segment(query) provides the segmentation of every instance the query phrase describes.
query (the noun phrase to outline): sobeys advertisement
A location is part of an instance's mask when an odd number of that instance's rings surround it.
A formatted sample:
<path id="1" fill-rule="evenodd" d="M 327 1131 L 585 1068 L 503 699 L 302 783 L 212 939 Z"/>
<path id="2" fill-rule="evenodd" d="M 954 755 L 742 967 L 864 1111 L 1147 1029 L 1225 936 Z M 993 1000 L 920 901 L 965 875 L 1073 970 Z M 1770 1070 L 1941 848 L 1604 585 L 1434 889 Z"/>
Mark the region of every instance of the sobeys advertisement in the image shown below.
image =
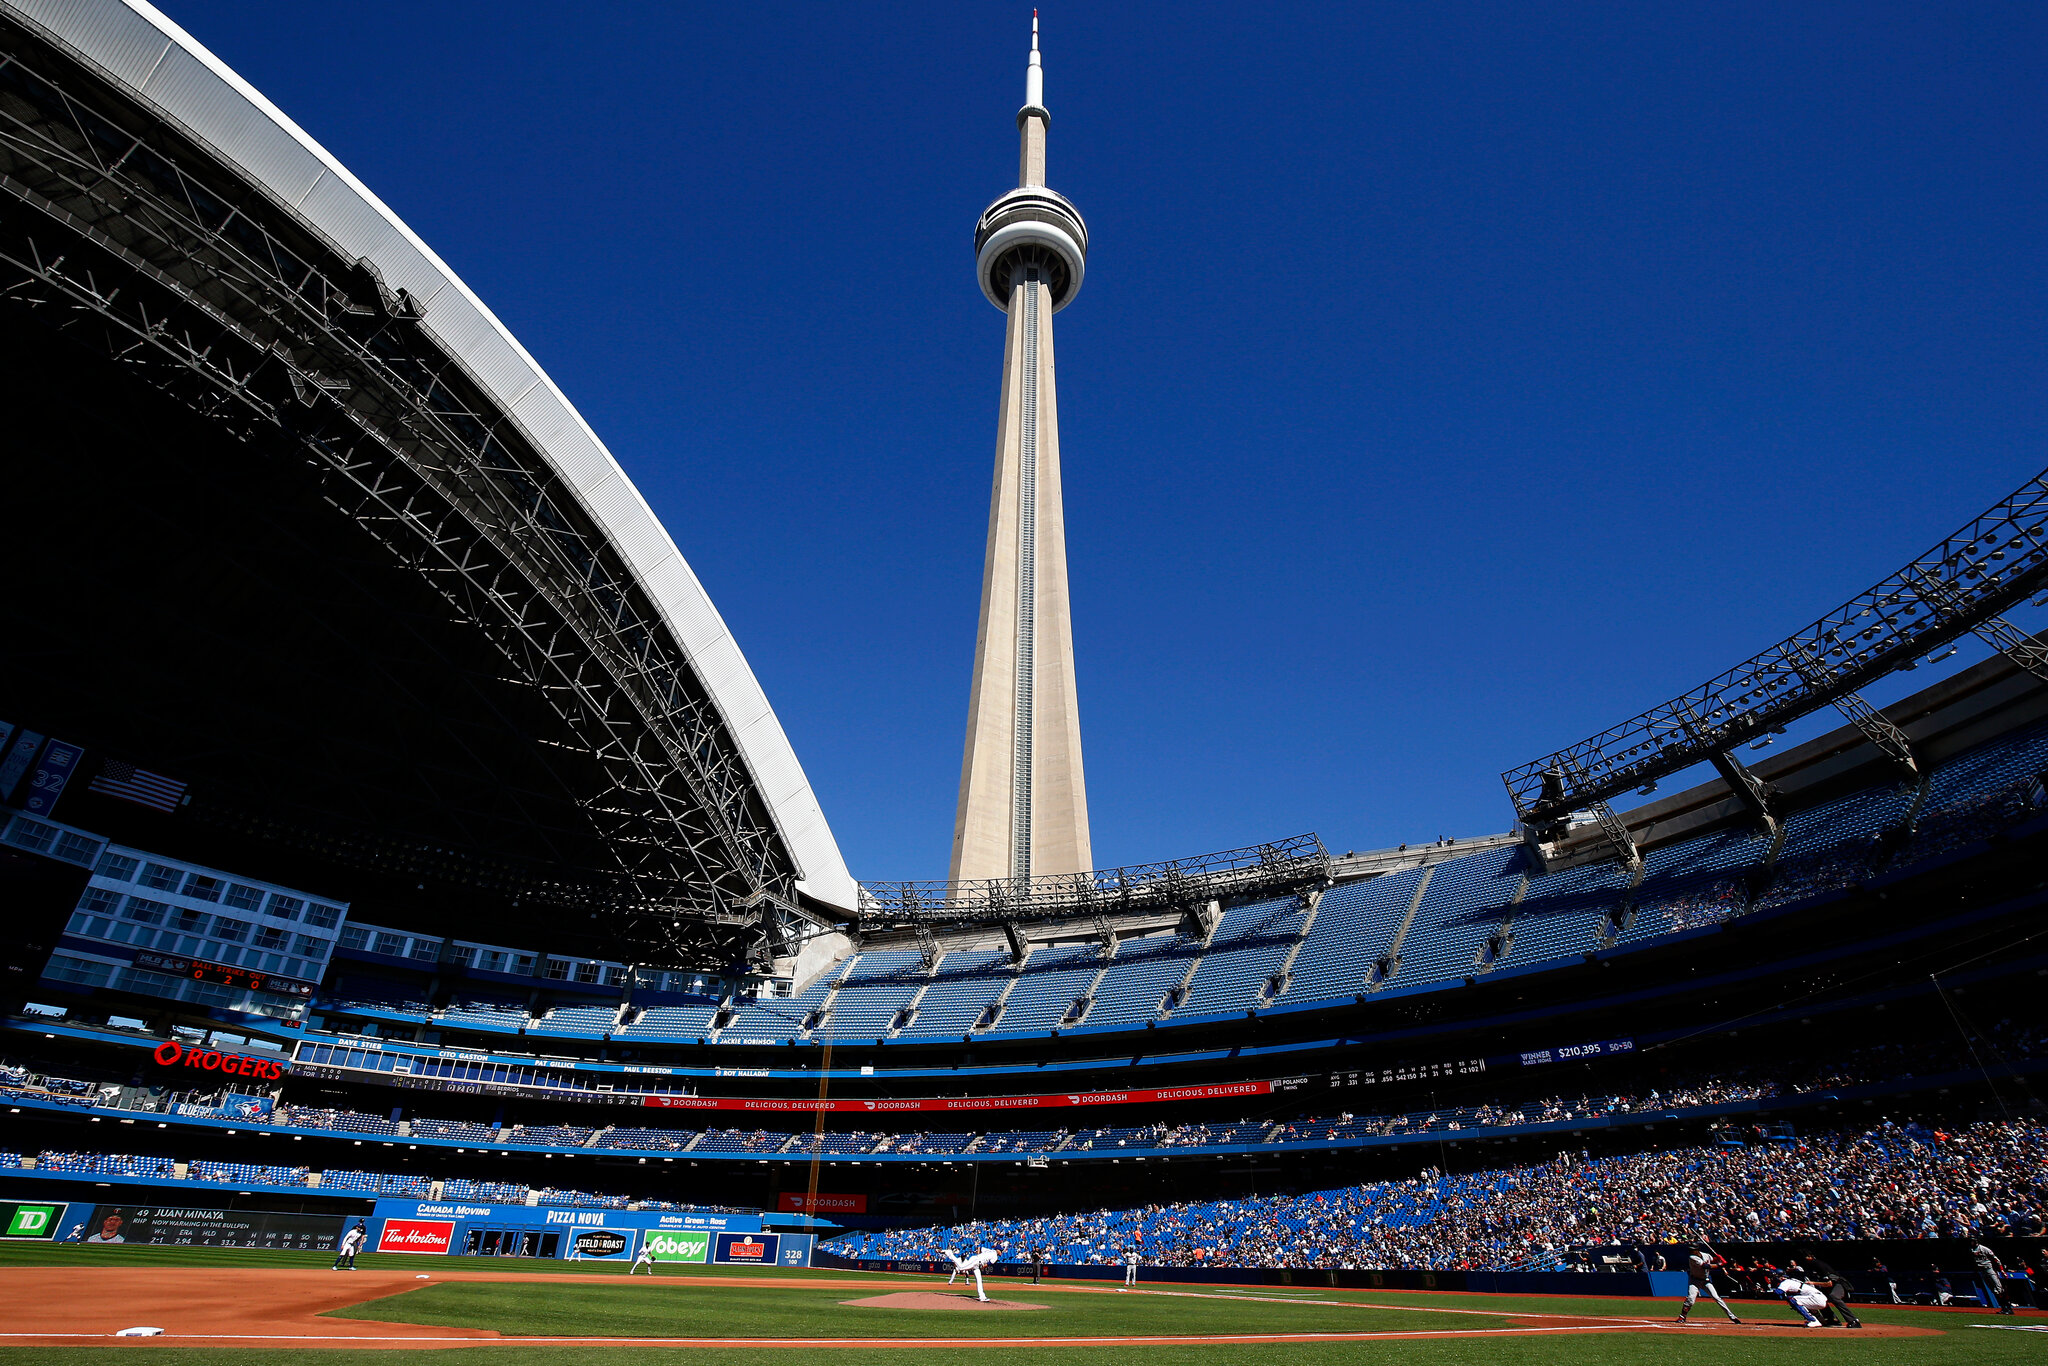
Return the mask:
<path id="1" fill-rule="evenodd" d="M 710 1231 L 674 1231 L 650 1230 L 646 1236 L 646 1244 L 653 1260 L 702 1263 L 708 1260 Z"/>

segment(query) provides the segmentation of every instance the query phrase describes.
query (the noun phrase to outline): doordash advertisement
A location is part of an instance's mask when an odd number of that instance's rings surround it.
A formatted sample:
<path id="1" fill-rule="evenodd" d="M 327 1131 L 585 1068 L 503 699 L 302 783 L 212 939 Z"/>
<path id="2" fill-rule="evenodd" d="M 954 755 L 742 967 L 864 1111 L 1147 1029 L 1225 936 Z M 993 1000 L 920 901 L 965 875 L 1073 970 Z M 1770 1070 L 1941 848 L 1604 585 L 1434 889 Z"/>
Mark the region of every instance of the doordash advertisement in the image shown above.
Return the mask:
<path id="1" fill-rule="evenodd" d="M 450 1251 L 455 1225 L 453 1221 L 388 1218 L 383 1223 L 375 1250 L 381 1252 L 446 1255 Z"/>

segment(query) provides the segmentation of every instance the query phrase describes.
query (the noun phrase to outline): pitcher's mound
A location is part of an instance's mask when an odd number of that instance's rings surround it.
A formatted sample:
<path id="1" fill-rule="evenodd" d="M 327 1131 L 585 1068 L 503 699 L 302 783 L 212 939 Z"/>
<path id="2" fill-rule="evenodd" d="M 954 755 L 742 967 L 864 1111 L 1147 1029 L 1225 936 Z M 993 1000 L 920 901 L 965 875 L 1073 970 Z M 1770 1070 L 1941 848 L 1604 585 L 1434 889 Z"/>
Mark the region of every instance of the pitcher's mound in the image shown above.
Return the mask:
<path id="1" fill-rule="evenodd" d="M 1047 1305 L 992 1299 L 983 1303 L 971 1295 L 935 1292 L 900 1292 L 862 1299 L 840 1302 L 846 1306 L 932 1310 L 1043 1310 Z"/>

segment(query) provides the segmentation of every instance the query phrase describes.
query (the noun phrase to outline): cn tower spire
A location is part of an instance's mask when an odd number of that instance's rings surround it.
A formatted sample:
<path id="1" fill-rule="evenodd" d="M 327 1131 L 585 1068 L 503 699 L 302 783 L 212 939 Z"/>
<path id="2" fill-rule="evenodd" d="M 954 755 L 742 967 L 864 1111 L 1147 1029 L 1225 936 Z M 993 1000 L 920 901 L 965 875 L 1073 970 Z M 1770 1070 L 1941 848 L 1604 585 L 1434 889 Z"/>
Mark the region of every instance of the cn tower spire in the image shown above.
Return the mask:
<path id="1" fill-rule="evenodd" d="M 1021 140 L 1019 184 L 985 210 L 976 228 L 977 278 L 985 296 L 1007 319 L 998 437 L 978 634 L 950 876 L 956 882 L 1071 874 L 1092 869 L 1071 633 L 1052 342 L 1052 315 L 1077 296 L 1085 270 L 1088 231 L 1075 206 L 1046 187 L 1045 156 L 1050 115 L 1044 105 L 1038 17 L 1034 10 L 1025 103 L 1016 116 Z"/>

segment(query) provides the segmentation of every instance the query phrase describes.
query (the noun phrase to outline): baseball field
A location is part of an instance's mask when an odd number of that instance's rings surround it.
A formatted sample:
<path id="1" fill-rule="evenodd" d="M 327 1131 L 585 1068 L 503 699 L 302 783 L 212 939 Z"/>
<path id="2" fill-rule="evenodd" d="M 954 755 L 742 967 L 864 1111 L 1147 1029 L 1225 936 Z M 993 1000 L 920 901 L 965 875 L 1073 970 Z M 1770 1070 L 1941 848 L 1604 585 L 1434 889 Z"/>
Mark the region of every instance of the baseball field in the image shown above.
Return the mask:
<path id="1" fill-rule="evenodd" d="M 1149 1284 L 1127 1294 L 1099 1282 L 990 1281 L 988 1306 L 938 1277 L 798 1270 L 663 1267 L 661 1275 L 626 1277 L 623 1265 L 366 1255 L 355 1272 L 331 1270 L 326 1255 L 161 1248 L 16 1247 L 0 1248 L 0 1365 L 88 1366 L 119 1352 L 146 1352 L 151 1366 L 255 1366 L 284 1360 L 391 1365 L 415 1358 L 489 1366 L 657 1366 L 666 1363 L 773 1366 L 825 1357 L 836 1363 L 1110 1366 L 1233 1363 L 1314 1366 L 1376 1358 L 1432 1366 L 1481 1361 L 1509 1366 L 1618 1362 L 1852 1362 L 1987 1366 L 2044 1360 L 2048 1315 L 2003 1318 L 1966 1311 L 1868 1307 L 1863 1330 L 1803 1328 L 1784 1304 L 1736 1301 L 1742 1327 L 1703 1313 L 1681 1328 L 1673 1304 L 1646 1300 Z M 128 1328 L 162 1328 L 160 1335 L 115 1337 Z"/>

